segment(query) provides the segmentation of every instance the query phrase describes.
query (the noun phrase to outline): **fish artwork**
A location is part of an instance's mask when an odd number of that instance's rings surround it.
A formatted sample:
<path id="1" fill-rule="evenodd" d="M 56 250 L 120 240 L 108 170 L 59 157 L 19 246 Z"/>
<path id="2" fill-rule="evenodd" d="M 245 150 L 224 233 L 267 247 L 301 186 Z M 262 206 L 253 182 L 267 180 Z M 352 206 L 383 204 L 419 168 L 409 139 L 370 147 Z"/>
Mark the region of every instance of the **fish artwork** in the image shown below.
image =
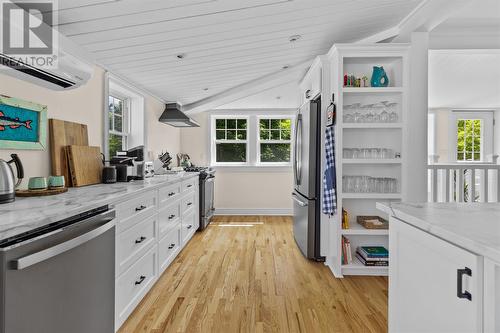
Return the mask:
<path id="1" fill-rule="evenodd" d="M 22 126 L 27 128 L 25 129 L 31 130 L 32 128 L 31 126 L 32 120 L 26 120 L 24 121 L 19 119 L 18 117 L 14 118 L 6 116 L 0 111 L 0 131 L 4 131 L 6 126 L 7 127 L 11 127 L 9 128 L 14 129 L 21 127 Z"/>

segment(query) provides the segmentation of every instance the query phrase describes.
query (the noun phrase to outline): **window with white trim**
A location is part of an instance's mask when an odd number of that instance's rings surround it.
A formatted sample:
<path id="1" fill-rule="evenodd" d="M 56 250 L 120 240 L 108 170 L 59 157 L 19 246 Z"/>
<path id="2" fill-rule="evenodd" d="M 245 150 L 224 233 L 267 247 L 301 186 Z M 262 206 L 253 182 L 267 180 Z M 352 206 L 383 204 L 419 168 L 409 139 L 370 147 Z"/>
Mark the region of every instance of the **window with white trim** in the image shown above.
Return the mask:
<path id="1" fill-rule="evenodd" d="M 110 95 L 108 99 L 108 114 L 109 124 L 108 147 L 109 155 L 110 157 L 115 156 L 117 151 L 125 150 L 129 147 L 127 146 L 129 131 L 129 100 L 126 98 L 122 98 Z"/>
<path id="2" fill-rule="evenodd" d="M 246 164 L 248 160 L 248 148 L 247 144 L 248 130 L 248 119 L 244 118 L 236 118 L 216 117 L 214 119 L 215 133 L 215 139 L 214 143 L 215 147 L 215 163 L 218 164 L 223 163 Z"/>
<path id="3" fill-rule="evenodd" d="M 291 159 L 291 139 L 292 119 L 283 117 L 260 117 L 259 119 L 258 152 L 257 151 L 258 161 L 261 164 L 273 163 L 286 164 L 290 163 Z"/>
<path id="4" fill-rule="evenodd" d="M 236 167 L 291 167 L 292 145 L 294 110 L 277 112 L 273 114 L 267 114 L 251 113 L 257 111 L 238 111 L 236 114 L 228 110 L 211 116 L 210 144 L 211 154 L 211 166 Z"/>

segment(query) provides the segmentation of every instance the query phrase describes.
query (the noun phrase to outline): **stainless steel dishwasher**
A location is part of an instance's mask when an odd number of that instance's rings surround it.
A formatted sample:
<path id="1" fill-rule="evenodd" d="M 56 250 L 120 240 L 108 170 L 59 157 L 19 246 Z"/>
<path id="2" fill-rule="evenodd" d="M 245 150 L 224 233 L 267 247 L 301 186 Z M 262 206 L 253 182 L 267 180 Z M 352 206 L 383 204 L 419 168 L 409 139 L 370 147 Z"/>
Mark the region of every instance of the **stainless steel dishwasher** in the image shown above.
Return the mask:
<path id="1" fill-rule="evenodd" d="M 0 254 L 2 262 L 2 270 L 0 278 L 1 288 L 1 295 L 0 333 L 114 333 L 114 286 L 115 264 L 115 212 L 104 206 L 13 237 L 0 242 Z"/>

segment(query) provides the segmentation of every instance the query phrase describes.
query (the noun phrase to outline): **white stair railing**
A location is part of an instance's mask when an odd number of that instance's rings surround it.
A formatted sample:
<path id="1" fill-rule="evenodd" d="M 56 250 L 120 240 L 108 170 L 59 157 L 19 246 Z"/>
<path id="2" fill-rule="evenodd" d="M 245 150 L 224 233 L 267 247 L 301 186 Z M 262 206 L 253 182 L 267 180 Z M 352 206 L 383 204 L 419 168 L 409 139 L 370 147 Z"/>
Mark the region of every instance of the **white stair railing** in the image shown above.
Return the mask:
<path id="1" fill-rule="evenodd" d="M 428 189 L 428 202 L 465 202 L 469 203 L 480 202 L 500 202 L 500 165 L 487 163 L 459 163 L 447 164 L 437 163 L 428 165 Z"/>

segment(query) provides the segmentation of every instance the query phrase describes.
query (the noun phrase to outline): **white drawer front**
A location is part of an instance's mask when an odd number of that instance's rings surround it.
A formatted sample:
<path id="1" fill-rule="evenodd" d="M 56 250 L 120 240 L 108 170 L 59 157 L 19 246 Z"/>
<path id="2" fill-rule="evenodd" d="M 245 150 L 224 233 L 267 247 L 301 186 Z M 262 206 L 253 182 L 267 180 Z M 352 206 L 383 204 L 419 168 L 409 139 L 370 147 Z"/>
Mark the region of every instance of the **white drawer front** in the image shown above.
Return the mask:
<path id="1" fill-rule="evenodd" d="M 175 228 L 168 233 L 159 243 L 159 263 L 160 269 L 159 267 L 160 274 L 168 267 L 180 250 L 181 236 L 181 223 L 178 223 Z"/>
<path id="2" fill-rule="evenodd" d="M 159 233 L 160 239 L 175 227 L 176 223 L 180 222 L 181 212 L 181 201 L 179 200 L 174 202 L 166 207 L 161 209 L 158 214 L 159 224 Z"/>
<path id="3" fill-rule="evenodd" d="M 118 223 L 117 228 L 118 232 L 121 232 L 131 227 L 137 223 L 151 216 L 156 212 L 157 206 L 157 190 L 153 190 L 144 194 L 143 194 L 136 198 L 117 204 L 115 208 Z"/>
<path id="4" fill-rule="evenodd" d="M 172 201 L 177 199 L 180 195 L 182 190 L 182 184 L 183 183 L 179 182 L 178 183 L 167 186 L 163 188 L 160 188 L 159 193 L 159 204 L 160 208 L 164 207 L 171 203 Z"/>
<path id="5" fill-rule="evenodd" d="M 196 231 L 197 227 L 196 228 L 197 223 L 195 223 L 196 216 L 197 215 L 193 213 L 183 217 L 181 228 L 181 232 L 182 244 L 183 246 L 189 241 Z"/>
<path id="6" fill-rule="evenodd" d="M 154 247 L 150 250 L 117 279 L 115 288 L 116 298 L 116 304 L 115 308 L 116 314 L 116 327 L 118 328 L 130 314 L 156 281 L 158 275 L 156 267 L 157 255 L 157 247 Z"/>
<path id="7" fill-rule="evenodd" d="M 116 251 L 117 265 L 116 274 L 118 275 L 125 271 L 129 267 L 152 246 L 153 246 L 157 239 L 157 230 L 158 216 L 154 214 L 153 216 L 117 235 L 116 246 Z"/>
<path id="8" fill-rule="evenodd" d="M 182 215 L 184 215 L 190 213 L 192 210 L 193 212 L 196 205 L 196 194 L 197 193 L 193 192 L 184 197 L 181 201 L 181 209 Z"/>
<path id="9" fill-rule="evenodd" d="M 191 190 L 194 190 L 196 185 L 198 184 L 199 179 L 198 177 L 194 177 L 194 178 L 189 179 L 182 182 L 182 192 L 185 193 Z"/>

